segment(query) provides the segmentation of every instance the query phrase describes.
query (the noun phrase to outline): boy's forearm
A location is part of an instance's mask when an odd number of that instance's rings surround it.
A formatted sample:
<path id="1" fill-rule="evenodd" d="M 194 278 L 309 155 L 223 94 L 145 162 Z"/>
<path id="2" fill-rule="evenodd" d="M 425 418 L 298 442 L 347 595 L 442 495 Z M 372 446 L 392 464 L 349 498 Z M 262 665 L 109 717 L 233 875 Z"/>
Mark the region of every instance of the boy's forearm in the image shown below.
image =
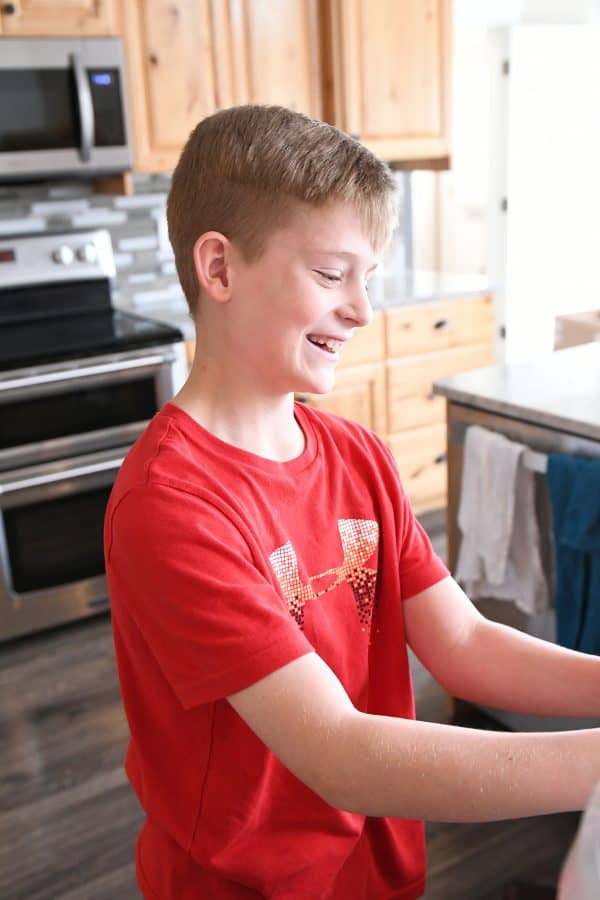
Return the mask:
<path id="1" fill-rule="evenodd" d="M 447 664 L 443 673 L 438 673 L 438 681 L 451 694 L 471 701 L 511 711 L 542 715 L 589 717 L 600 717 L 600 657 L 568 650 L 552 643 L 540 640 L 512 628 L 482 619 L 474 630 L 468 645 L 461 648 L 454 663 Z"/>
<path id="2" fill-rule="evenodd" d="M 488 821 L 583 809 L 600 775 L 600 729 L 540 734 L 491 732 L 363 714 L 355 711 L 344 722 L 337 758 L 336 786 L 329 801 L 337 807 L 372 816 L 387 816 L 458 822 Z"/>

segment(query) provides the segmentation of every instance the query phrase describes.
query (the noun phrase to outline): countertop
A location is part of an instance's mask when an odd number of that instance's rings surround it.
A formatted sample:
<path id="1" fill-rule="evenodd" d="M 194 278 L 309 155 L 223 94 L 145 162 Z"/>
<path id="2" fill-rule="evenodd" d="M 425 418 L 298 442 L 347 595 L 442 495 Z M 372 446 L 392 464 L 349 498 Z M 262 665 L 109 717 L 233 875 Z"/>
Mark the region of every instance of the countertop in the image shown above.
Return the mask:
<path id="1" fill-rule="evenodd" d="M 398 272 L 378 277 L 374 276 L 371 282 L 372 304 L 375 309 L 386 309 L 398 306 L 443 300 L 456 299 L 471 296 L 488 294 L 491 290 L 490 281 L 486 276 L 474 273 L 445 273 L 436 271 L 416 269 L 405 269 Z"/>
<path id="2" fill-rule="evenodd" d="M 399 306 L 430 302 L 438 300 L 450 300 L 472 296 L 489 294 L 491 288 L 489 280 L 486 276 L 472 273 L 458 274 L 423 270 L 404 270 L 396 274 L 374 276 L 370 283 L 369 293 L 374 310 L 392 309 Z M 157 292 L 162 299 L 157 300 L 152 299 L 152 291 L 140 294 L 151 298 L 148 303 L 136 302 L 134 307 L 129 301 L 117 300 L 114 304 L 120 307 L 178 327 L 182 330 L 186 339 L 193 339 L 195 335 L 193 323 L 187 311 L 186 303 L 178 283 L 174 282 L 165 290 Z"/>
<path id="3" fill-rule="evenodd" d="M 600 342 L 593 342 L 558 351 L 548 356 L 525 363 L 491 366 L 437 380 L 433 386 L 434 393 L 460 404 L 504 415 L 600 441 Z"/>

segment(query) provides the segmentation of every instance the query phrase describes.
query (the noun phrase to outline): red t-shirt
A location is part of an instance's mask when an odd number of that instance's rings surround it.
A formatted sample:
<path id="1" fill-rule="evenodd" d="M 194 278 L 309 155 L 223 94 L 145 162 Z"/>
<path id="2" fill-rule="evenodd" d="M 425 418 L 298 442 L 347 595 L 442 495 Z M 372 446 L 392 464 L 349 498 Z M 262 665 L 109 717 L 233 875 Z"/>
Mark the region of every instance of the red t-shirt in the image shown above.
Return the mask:
<path id="1" fill-rule="evenodd" d="M 302 455 L 284 464 L 268 460 L 220 441 L 173 404 L 167 404 L 154 418 L 125 460 L 111 495 L 105 526 L 105 549 L 119 677 L 131 734 L 125 769 L 148 818 L 137 842 L 137 878 L 145 897 L 166 900 L 269 898 L 273 900 L 376 900 L 420 897 L 424 889 L 425 858 L 423 824 L 415 820 L 373 818 L 334 809 L 291 774 L 242 721 L 225 698 L 307 652 L 316 651 L 339 677 L 356 709 L 374 714 L 415 718 L 401 602 L 449 574 L 410 509 L 388 450 L 376 436 L 352 422 L 296 404 L 295 414 L 307 441 Z"/>

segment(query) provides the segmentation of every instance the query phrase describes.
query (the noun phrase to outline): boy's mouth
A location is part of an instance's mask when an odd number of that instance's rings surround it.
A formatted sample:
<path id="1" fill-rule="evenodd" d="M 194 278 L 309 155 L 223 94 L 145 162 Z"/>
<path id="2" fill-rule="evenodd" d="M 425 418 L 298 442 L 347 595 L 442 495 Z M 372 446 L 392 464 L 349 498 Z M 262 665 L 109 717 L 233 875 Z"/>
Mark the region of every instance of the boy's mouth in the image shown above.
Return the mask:
<path id="1" fill-rule="evenodd" d="M 307 338 L 310 342 L 321 349 L 333 354 L 334 354 L 340 351 L 343 345 L 342 341 L 331 338 L 314 335 L 308 335 Z"/>

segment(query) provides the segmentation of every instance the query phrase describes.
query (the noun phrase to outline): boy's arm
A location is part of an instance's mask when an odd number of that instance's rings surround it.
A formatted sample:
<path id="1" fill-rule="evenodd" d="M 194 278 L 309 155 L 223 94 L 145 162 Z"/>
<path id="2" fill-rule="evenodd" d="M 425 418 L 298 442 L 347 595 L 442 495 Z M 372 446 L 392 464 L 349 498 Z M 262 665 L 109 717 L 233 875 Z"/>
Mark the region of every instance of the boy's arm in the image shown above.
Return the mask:
<path id="1" fill-rule="evenodd" d="M 444 689 L 454 696 L 498 708 L 541 715 L 579 716 L 600 717 L 600 657 L 569 650 L 482 617 L 453 578 L 448 577 L 403 603 L 407 641 L 419 659 Z"/>
<path id="2" fill-rule="evenodd" d="M 390 816 L 448 821 L 481 821 L 583 809 L 600 775 L 600 730 L 528 734 L 482 731 L 367 714 L 355 710 L 333 671 L 313 652 L 286 665 L 228 699 L 247 724 L 291 772 L 334 807 L 373 816 Z"/>

